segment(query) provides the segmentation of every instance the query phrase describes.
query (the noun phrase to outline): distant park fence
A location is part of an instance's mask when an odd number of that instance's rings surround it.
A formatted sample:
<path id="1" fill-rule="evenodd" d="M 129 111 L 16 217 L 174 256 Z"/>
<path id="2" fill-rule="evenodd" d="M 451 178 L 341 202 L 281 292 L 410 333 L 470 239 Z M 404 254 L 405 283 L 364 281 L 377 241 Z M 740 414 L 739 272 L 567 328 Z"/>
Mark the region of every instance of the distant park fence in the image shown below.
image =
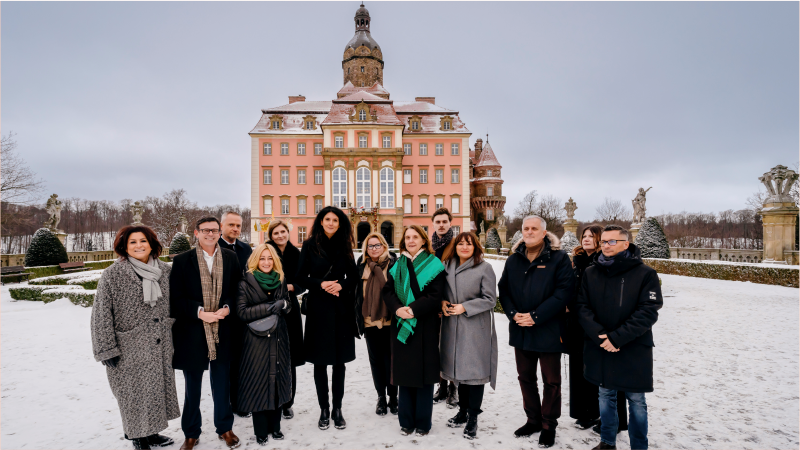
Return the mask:
<path id="1" fill-rule="evenodd" d="M 101 251 L 93 251 L 67 252 L 69 262 L 94 262 L 114 260 L 118 257 L 113 250 L 103 250 Z M 13 266 L 24 266 L 25 254 L 6 254 L 0 255 L 0 266 L 4 267 Z M 169 251 L 168 247 L 163 249 L 161 256 L 167 256 Z"/>

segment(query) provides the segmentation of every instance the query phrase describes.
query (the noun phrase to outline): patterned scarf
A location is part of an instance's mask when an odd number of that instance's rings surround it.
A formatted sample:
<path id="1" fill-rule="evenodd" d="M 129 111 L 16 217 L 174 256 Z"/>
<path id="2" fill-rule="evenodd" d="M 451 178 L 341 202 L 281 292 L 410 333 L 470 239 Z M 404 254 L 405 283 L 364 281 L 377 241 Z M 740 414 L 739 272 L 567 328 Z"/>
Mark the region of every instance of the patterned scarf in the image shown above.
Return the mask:
<path id="1" fill-rule="evenodd" d="M 205 261 L 202 248 L 198 244 L 196 248 L 200 274 L 203 298 L 203 307 L 205 312 L 216 312 L 219 307 L 219 301 L 222 293 L 223 275 L 223 268 L 222 251 L 217 243 L 215 248 L 215 252 L 212 267 L 212 273 L 209 273 L 208 267 Z M 209 360 L 216 360 L 216 344 L 219 343 L 218 322 L 210 323 L 203 321 L 206 339 L 209 351 Z"/>
<path id="2" fill-rule="evenodd" d="M 413 274 L 416 278 L 420 291 L 424 290 L 427 285 L 431 281 L 440 273 L 445 269 L 440 260 L 434 255 L 429 253 L 425 250 L 421 250 L 413 259 Z M 407 261 L 410 259 L 405 252 L 399 258 L 390 271 L 390 273 L 394 279 L 394 286 L 395 292 L 404 306 L 408 306 L 415 301 L 414 295 L 411 287 L 410 278 L 412 275 L 408 269 Z M 398 334 L 397 339 L 401 342 L 405 344 L 408 337 L 414 333 L 414 329 L 417 323 L 417 318 L 405 319 L 397 318 Z"/>
<path id="3" fill-rule="evenodd" d="M 363 286 L 363 297 L 362 312 L 366 326 L 377 326 L 378 329 L 382 328 L 385 321 L 390 318 L 387 308 L 381 297 L 381 292 L 386 282 L 386 272 L 390 261 L 388 248 L 380 257 L 377 263 L 368 256 L 366 258 L 366 266 L 362 274 Z"/>
<path id="4" fill-rule="evenodd" d="M 454 232 L 452 227 L 441 237 L 434 231 L 433 236 L 431 243 L 434 251 L 438 251 L 441 248 L 446 246 L 454 236 Z"/>

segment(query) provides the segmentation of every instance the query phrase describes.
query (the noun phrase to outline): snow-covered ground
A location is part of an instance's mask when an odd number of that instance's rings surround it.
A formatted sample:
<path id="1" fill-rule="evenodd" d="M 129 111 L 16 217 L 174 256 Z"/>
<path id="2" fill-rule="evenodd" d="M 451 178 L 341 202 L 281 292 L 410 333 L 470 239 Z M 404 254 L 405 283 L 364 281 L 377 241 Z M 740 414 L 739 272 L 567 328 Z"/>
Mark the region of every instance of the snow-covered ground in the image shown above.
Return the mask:
<path id="1" fill-rule="evenodd" d="M 647 395 L 651 448 L 798 448 L 798 290 L 784 287 L 666 275 L 662 275 L 665 304 L 655 328 L 655 392 Z M 0 294 L 1 319 L 2 381 L 0 428 L 3 448 L 57 449 L 129 449 L 131 443 L 124 441 L 117 405 L 109 389 L 103 366 L 93 360 L 89 332 L 90 310 L 74 305 L 64 299 L 48 304 L 11 300 L 5 285 Z M 538 434 L 527 440 L 513 439 L 513 431 L 525 422 L 512 350 L 507 344 L 507 319 L 497 314 L 500 345 L 498 390 L 487 388 L 476 441 L 463 440 L 460 429 L 449 429 L 444 424 L 456 411 L 435 405 L 432 434 L 423 438 L 400 436 L 396 416 L 375 416 L 375 398 L 364 340 L 357 341 L 357 359 L 348 365 L 343 411 L 349 426 L 344 430 L 320 430 L 315 426 L 319 415 L 310 364 L 298 368 L 299 387 L 295 407 L 296 418 L 282 422 L 285 441 L 269 441 L 269 448 L 351 449 L 384 448 L 535 448 Z M 562 416 L 556 439 L 556 448 L 590 449 L 600 441 L 598 435 L 574 428 L 568 414 L 569 384 L 565 365 L 562 370 Z M 206 380 L 202 406 L 204 428 L 200 449 L 225 448 L 213 433 L 211 396 Z M 245 449 L 261 448 L 254 441 L 251 419 L 236 418 L 233 431 L 241 437 Z M 183 440 L 179 419 L 175 419 L 164 433 L 176 439 L 175 450 Z M 618 438 L 618 448 L 630 448 L 626 432 Z M 180 401 L 185 386 L 180 372 L 176 376 Z M 496 269 L 501 270 L 503 261 L 490 261 Z"/>

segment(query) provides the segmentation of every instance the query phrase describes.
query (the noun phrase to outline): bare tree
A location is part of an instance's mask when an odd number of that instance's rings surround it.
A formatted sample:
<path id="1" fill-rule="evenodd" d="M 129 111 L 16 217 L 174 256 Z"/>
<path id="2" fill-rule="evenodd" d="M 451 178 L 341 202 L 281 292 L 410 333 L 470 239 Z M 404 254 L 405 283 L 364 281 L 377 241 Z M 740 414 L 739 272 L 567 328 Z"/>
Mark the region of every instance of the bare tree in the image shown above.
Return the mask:
<path id="1" fill-rule="evenodd" d="M 620 200 L 606 197 L 601 205 L 596 208 L 595 213 L 595 221 L 602 222 L 606 222 L 627 221 L 631 220 L 631 211 L 626 207 L 623 204 Z"/>
<path id="2" fill-rule="evenodd" d="M 45 183 L 29 168 L 24 160 L 17 153 L 17 144 L 14 131 L 0 138 L 0 161 L 2 165 L 2 176 L 0 182 L 0 197 L 2 201 L 9 204 L 26 205 L 35 204 L 41 197 Z"/>
<path id="3" fill-rule="evenodd" d="M 536 211 L 538 200 L 538 195 L 536 190 L 532 190 L 521 200 L 517 207 L 514 211 L 514 215 L 518 218 L 522 218 L 529 215 L 537 213 Z"/>
<path id="4" fill-rule="evenodd" d="M 543 195 L 535 207 L 534 213 L 545 220 L 548 231 L 558 234 L 563 230 L 563 223 L 566 217 L 566 212 L 563 208 L 563 203 L 560 198 L 558 198 L 551 194 Z"/>
<path id="5" fill-rule="evenodd" d="M 762 209 L 764 201 L 768 198 L 768 193 L 762 189 L 759 190 L 746 199 L 746 203 L 747 209 L 755 213 L 757 213 Z"/>
<path id="6" fill-rule="evenodd" d="M 156 232 L 160 242 L 164 245 L 169 245 L 177 230 L 182 214 L 191 226 L 199 219 L 203 212 L 198 210 L 196 203 L 189 200 L 185 189 L 175 189 L 159 197 L 146 197 L 144 203 L 147 207 L 142 220 L 150 226 Z"/>

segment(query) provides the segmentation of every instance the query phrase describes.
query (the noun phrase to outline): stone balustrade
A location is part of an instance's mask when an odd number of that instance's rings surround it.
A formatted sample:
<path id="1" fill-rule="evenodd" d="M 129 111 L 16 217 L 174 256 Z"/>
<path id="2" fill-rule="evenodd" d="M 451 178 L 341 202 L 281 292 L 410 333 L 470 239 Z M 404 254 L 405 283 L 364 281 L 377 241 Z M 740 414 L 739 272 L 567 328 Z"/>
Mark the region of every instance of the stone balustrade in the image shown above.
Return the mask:
<path id="1" fill-rule="evenodd" d="M 696 248 L 682 248 L 670 247 L 670 258 L 675 259 L 708 260 L 737 262 L 754 263 L 760 263 L 763 259 L 763 250 L 722 249 Z"/>
<path id="2" fill-rule="evenodd" d="M 116 259 L 117 256 L 113 250 L 106 250 L 102 251 L 67 252 L 69 262 L 88 262 L 112 260 Z M 2 267 L 13 266 L 19 266 L 24 265 L 25 254 L 4 254 L 0 256 L 0 264 Z M 162 256 L 168 256 L 168 248 L 165 248 L 162 252 Z"/>

